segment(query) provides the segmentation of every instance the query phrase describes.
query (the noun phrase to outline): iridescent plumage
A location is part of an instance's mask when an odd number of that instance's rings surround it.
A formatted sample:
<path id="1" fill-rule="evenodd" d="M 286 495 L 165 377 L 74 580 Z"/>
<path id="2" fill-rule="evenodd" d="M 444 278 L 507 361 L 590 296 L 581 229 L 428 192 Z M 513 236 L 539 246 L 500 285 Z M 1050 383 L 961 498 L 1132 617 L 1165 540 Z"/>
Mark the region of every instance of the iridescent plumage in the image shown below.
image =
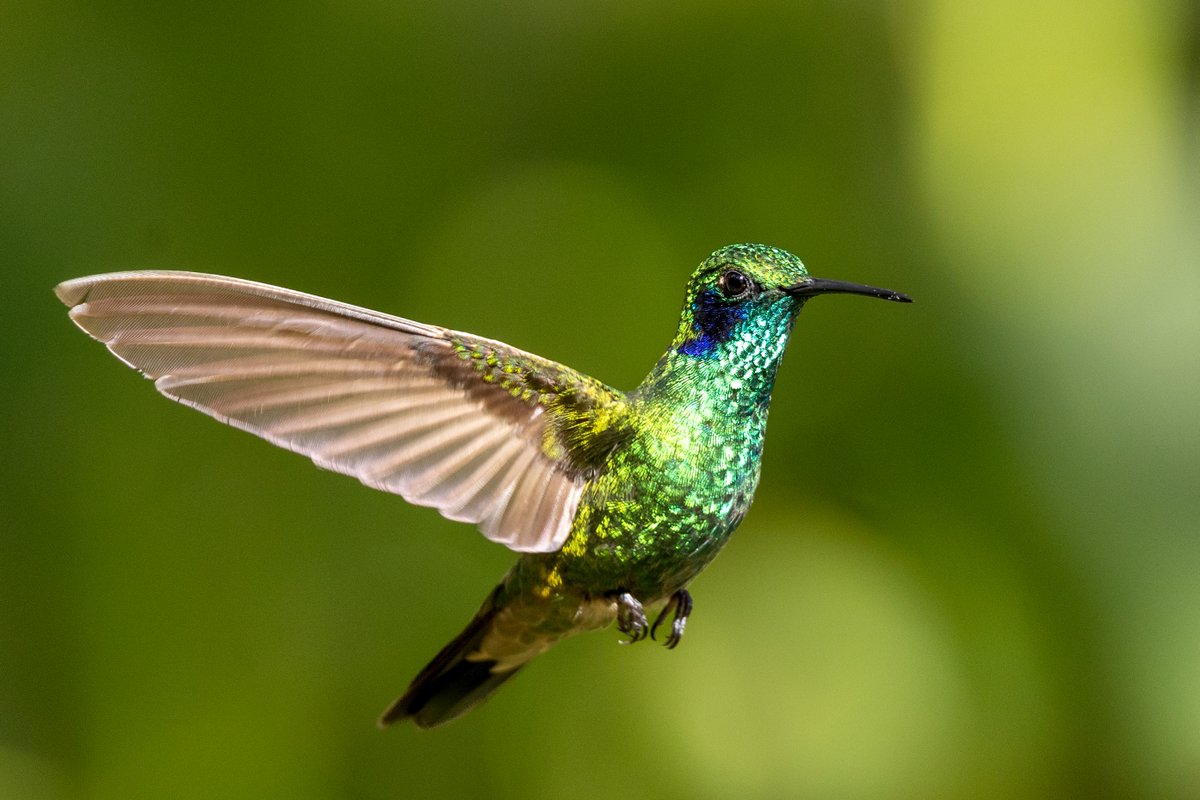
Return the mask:
<path id="1" fill-rule="evenodd" d="M 685 587 L 714 557 L 744 516 L 756 489 L 771 390 L 797 314 L 808 296 L 828 292 L 853 292 L 906 302 L 908 297 L 883 290 L 810 278 L 794 255 L 764 245 L 735 245 L 718 250 L 699 267 L 690 281 L 678 330 L 668 350 L 637 389 L 625 394 L 567 367 L 496 342 L 280 288 L 226 277 L 180 272 L 121 272 L 68 281 L 56 289 L 77 324 L 150 379 L 163 394 L 378 488 L 479 526 L 484 535 L 524 554 L 459 637 L 444 648 L 382 717 L 383 724 L 410 717 L 423 728 L 438 725 L 465 713 L 536 656 L 567 635 L 616 624 L 635 641 L 669 620 L 668 646 L 677 645 L 692 605 Z M 652 627 L 644 612 L 657 606 L 662 612 Z"/>

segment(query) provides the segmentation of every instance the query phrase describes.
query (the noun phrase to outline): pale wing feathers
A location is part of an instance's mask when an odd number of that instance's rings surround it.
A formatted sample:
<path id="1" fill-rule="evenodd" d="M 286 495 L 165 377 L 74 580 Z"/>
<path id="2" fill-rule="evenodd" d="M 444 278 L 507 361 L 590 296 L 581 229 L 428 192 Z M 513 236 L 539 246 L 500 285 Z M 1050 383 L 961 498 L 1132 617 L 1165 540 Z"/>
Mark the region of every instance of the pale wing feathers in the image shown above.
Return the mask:
<path id="1" fill-rule="evenodd" d="M 365 484 L 438 509 L 445 517 L 477 524 L 486 537 L 521 552 L 557 551 L 569 533 L 585 479 L 542 451 L 548 418 L 535 399 L 514 397 L 507 389 L 486 384 L 465 385 L 478 376 L 451 369 L 459 359 L 451 340 L 490 344 L 533 361 L 533 357 L 496 343 L 310 295 L 243 280 L 187 272 L 131 272 L 94 276 L 65 282 L 56 289 L 74 321 L 126 363 L 144 373 L 164 395 L 274 443 L 309 456 L 318 466 L 356 477 Z M 570 374 L 565 367 L 550 364 L 557 373 Z"/>

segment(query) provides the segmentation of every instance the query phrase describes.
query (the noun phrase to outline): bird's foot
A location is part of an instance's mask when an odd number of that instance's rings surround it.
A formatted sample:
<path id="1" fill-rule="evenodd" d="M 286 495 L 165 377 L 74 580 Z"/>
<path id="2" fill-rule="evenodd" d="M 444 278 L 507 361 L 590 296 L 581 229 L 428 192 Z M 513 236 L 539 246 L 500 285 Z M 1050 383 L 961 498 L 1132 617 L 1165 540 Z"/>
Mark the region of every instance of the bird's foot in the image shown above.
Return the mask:
<path id="1" fill-rule="evenodd" d="M 617 626 L 620 631 L 629 635 L 629 639 L 622 642 L 626 644 L 636 643 L 647 636 L 649 625 L 642 603 L 627 591 L 621 591 L 615 594 L 617 605 Z"/>
<path id="2" fill-rule="evenodd" d="M 682 589 L 674 593 L 658 615 L 650 630 L 650 638 L 655 639 L 657 630 L 673 610 L 673 618 L 671 626 L 671 631 L 663 644 L 669 649 L 675 648 L 681 640 L 685 629 L 688 618 L 693 608 L 693 601 L 689 593 Z"/>

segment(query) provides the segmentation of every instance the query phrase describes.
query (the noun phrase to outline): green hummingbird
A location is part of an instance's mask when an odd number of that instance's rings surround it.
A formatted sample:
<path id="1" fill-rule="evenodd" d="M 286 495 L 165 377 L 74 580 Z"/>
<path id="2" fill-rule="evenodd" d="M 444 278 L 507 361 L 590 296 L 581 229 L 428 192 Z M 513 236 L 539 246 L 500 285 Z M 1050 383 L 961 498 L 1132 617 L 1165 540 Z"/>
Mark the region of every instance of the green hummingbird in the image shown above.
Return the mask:
<path id="1" fill-rule="evenodd" d="M 809 298 L 824 293 L 852 293 L 911 303 L 901 292 L 810 277 L 800 260 L 783 249 L 740 243 L 714 251 L 691 276 L 675 338 L 638 388 L 624 393 L 563 365 L 495 341 L 257 282 L 192 272 L 140 271 L 97 275 L 64 282 L 55 289 L 74 322 L 171 398 L 371 486 L 477 526 L 486 537 L 522 554 L 462 632 L 438 653 L 380 718 L 381 727 L 408 718 L 424 729 L 451 721 L 481 702 L 534 658 L 567 636 L 615 624 L 634 643 L 666 626 L 665 646 L 677 646 L 694 605 L 686 588 L 719 552 L 750 506 L 758 481 L 767 415 L 776 373 L 800 310 Z"/>

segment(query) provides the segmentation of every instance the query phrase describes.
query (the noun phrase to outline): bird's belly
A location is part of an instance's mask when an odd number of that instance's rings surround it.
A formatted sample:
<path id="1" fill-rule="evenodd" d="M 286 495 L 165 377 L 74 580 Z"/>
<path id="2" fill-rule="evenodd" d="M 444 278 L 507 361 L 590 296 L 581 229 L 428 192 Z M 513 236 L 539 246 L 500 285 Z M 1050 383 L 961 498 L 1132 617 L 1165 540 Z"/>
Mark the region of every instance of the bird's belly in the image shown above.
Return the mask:
<path id="1" fill-rule="evenodd" d="M 556 569 L 564 584 L 595 594 L 623 590 L 631 592 L 646 604 L 663 598 L 684 587 L 711 562 L 743 517 L 753 491 L 751 486 L 732 487 L 730 491 L 699 494 L 688 487 L 673 493 L 661 493 L 653 502 L 633 503 L 621 500 L 585 507 L 579 516 L 572 537 L 556 557 Z"/>

